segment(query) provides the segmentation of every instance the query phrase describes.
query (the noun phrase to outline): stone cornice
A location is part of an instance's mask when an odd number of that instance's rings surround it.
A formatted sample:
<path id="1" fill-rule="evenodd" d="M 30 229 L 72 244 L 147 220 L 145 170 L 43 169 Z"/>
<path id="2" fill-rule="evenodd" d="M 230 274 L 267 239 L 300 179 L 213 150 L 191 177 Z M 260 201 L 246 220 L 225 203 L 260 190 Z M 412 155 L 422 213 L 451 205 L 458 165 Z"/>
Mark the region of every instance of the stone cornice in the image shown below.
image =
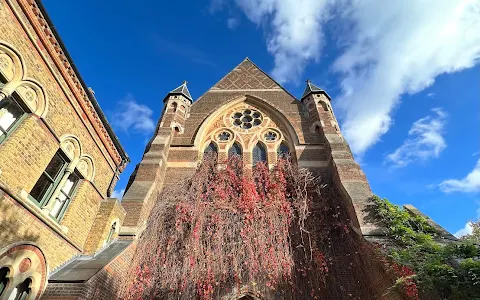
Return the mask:
<path id="1" fill-rule="evenodd" d="M 58 36 L 51 28 L 50 20 L 42 12 L 41 4 L 34 0 L 18 0 L 19 4 L 51 58 L 60 72 L 68 86 L 74 95 L 83 112 L 83 116 L 82 121 L 89 121 L 110 155 L 114 159 L 115 163 L 122 171 L 126 164 L 121 161 L 128 161 L 128 157 L 122 148 L 113 132 L 109 133 L 111 130 L 108 123 L 104 124 L 102 118 L 97 111 L 84 83 L 77 71 L 67 52 Z"/>

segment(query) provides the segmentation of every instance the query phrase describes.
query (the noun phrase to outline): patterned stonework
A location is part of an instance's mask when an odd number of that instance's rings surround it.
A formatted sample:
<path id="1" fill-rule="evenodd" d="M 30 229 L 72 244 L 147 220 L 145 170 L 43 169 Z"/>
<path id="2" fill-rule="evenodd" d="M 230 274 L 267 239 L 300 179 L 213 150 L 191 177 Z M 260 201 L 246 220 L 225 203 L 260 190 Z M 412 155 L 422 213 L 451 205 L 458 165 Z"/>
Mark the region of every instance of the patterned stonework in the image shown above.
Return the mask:
<path id="1" fill-rule="evenodd" d="M 282 133 L 285 129 L 275 123 L 266 112 L 246 103 L 241 103 L 228 109 L 220 116 L 212 122 L 208 129 L 202 144 L 207 145 L 213 140 L 218 146 L 220 151 L 223 149 L 227 150 L 236 140 L 241 145 L 244 151 L 251 151 L 251 148 L 259 141 L 263 142 L 267 147 L 269 151 L 276 152 L 276 147 L 283 141 L 285 141 L 285 137 Z M 258 126 L 254 126 L 248 129 L 244 129 L 234 125 L 235 118 L 231 117 L 240 111 L 242 112 L 246 110 L 256 112 L 261 115 L 262 121 Z M 276 139 L 269 141 L 264 137 L 270 132 L 276 134 Z M 230 135 L 228 140 L 223 141 L 219 138 L 222 133 L 227 133 Z"/>
<path id="2" fill-rule="evenodd" d="M 281 87 L 276 83 L 267 75 L 253 64 L 250 60 L 246 59 L 232 71 L 228 74 L 219 82 L 211 89 L 230 90 L 238 90 L 261 89 L 280 89 Z"/>

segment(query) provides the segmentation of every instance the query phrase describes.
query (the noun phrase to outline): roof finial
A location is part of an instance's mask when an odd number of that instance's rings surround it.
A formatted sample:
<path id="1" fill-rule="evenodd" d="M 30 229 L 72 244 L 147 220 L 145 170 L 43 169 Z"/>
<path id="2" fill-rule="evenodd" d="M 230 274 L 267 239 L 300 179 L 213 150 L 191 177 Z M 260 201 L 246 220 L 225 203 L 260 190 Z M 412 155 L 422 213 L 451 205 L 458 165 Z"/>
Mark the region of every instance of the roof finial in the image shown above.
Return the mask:
<path id="1" fill-rule="evenodd" d="M 182 84 L 182 85 L 186 85 L 188 83 L 185 79 Z"/>
<path id="2" fill-rule="evenodd" d="M 308 79 L 305 81 L 307 84 L 311 82 L 311 81 L 312 80 Z"/>

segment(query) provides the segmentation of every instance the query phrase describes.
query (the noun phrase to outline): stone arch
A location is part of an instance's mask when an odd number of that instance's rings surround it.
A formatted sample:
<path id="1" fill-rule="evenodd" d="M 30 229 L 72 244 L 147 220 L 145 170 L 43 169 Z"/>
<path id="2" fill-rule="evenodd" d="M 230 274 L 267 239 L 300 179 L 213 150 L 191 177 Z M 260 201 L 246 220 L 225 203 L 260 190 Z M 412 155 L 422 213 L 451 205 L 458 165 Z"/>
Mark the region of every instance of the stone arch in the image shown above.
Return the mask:
<path id="1" fill-rule="evenodd" d="M 81 144 L 79 140 L 76 136 L 72 135 L 62 135 L 60 138 L 60 146 L 65 153 L 69 158 L 75 166 L 79 159 L 82 154 L 82 149 Z"/>
<path id="2" fill-rule="evenodd" d="M 0 83 L 6 84 L 10 82 L 14 82 L 22 80 L 25 73 L 25 66 L 22 58 L 18 51 L 9 45 L 2 41 L 0 43 L 0 73 L 2 80 L 0 81 L 6 81 Z"/>
<path id="3" fill-rule="evenodd" d="M 38 246 L 31 242 L 19 242 L 10 245 L 0 250 L 0 268 L 5 266 L 9 268 L 9 281 L 5 290 L 5 295 L 10 295 L 16 287 L 27 279 L 31 280 L 30 286 L 32 296 L 28 299 L 39 299 L 46 286 L 46 280 L 48 273 L 48 265 L 44 254 Z"/>
<path id="4" fill-rule="evenodd" d="M 276 123 L 284 125 L 287 132 L 284 133 L 286 139 L 288 139 L 295 145 L 299 145 L 299 140 L 298 135 L 293 126 L 286 116 L 276 108 L 263 99 L 252 95 L 246 94 L 247 95 L 240 96 L 233 99 L 227 103 L 217 108 L 205 118 L 195 132 L 194 144 L 198 149 L 206 133 L 212 122 L 215 120 L 227 110 L 232 107 L 240 103 L 245 102 L 260 109 L 271 116 Z"/>
<path id="5" fill-rule="evenodd" d="M 79 160 L 76 167 L 77 167 L 78 171 L 83 175 L 83 177 L 91 182 L 93 181 L 95 174 L 95 166 L 93 160 L 93 159 L 90 155 L 84 154 L 79 158 Z"/>
<path id="6" fill-rule="evenodd" d="M 31 79 L 20 81 L 15 87 L 13 94 L 18 98 L 29 108 L 31 112 L 41 117 L 43 117 L 47 114 L 48 102 L 46 98 L 44 90 L 39 83 Z"/>
<path id="7" fill-rule="evenodd" d="M 205 153 L 206 150 L 207 152 L 207 148 L 211 146 L 209 145 L 213 145 L 213 148 L 217 151 L 213 151 L 217 153 L 219 152 L 219 146 L 214 140 L 210 139 L 209 139 L 204 142 L 206 143 L 203 143 L 203 147 L 201 149 L 202 151 L 200 152 Z"/>

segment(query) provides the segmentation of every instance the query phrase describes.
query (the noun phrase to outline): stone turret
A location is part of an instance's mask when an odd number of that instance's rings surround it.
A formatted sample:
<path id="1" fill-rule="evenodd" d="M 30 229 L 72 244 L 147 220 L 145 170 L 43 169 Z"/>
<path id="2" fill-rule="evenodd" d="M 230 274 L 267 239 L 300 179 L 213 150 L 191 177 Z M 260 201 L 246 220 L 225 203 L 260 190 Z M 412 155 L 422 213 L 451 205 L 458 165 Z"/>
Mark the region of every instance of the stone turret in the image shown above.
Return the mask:
<path id="1" fill-rule="evenodd" d="M 145 222 L 156 200 L 158 193 L 162 188 L 164 183 L 165 171 L 167 167 L 167 159 L 170 149 L 171 142 L 174 136 L 184 132 L 185 122 L 188 118 L 191 105 L 193 100 L 187 87 L 187 83 L 185 80 L 180 86 L 170 91 L 164 99 L 164 106 L 163 111 L 153 136 L 146 148 L 141 162 L 136 167 L 130 178 L 122 203 L 127 213 L 122 232 L 126 235 L 133 235 L 138 234 Z"/>

